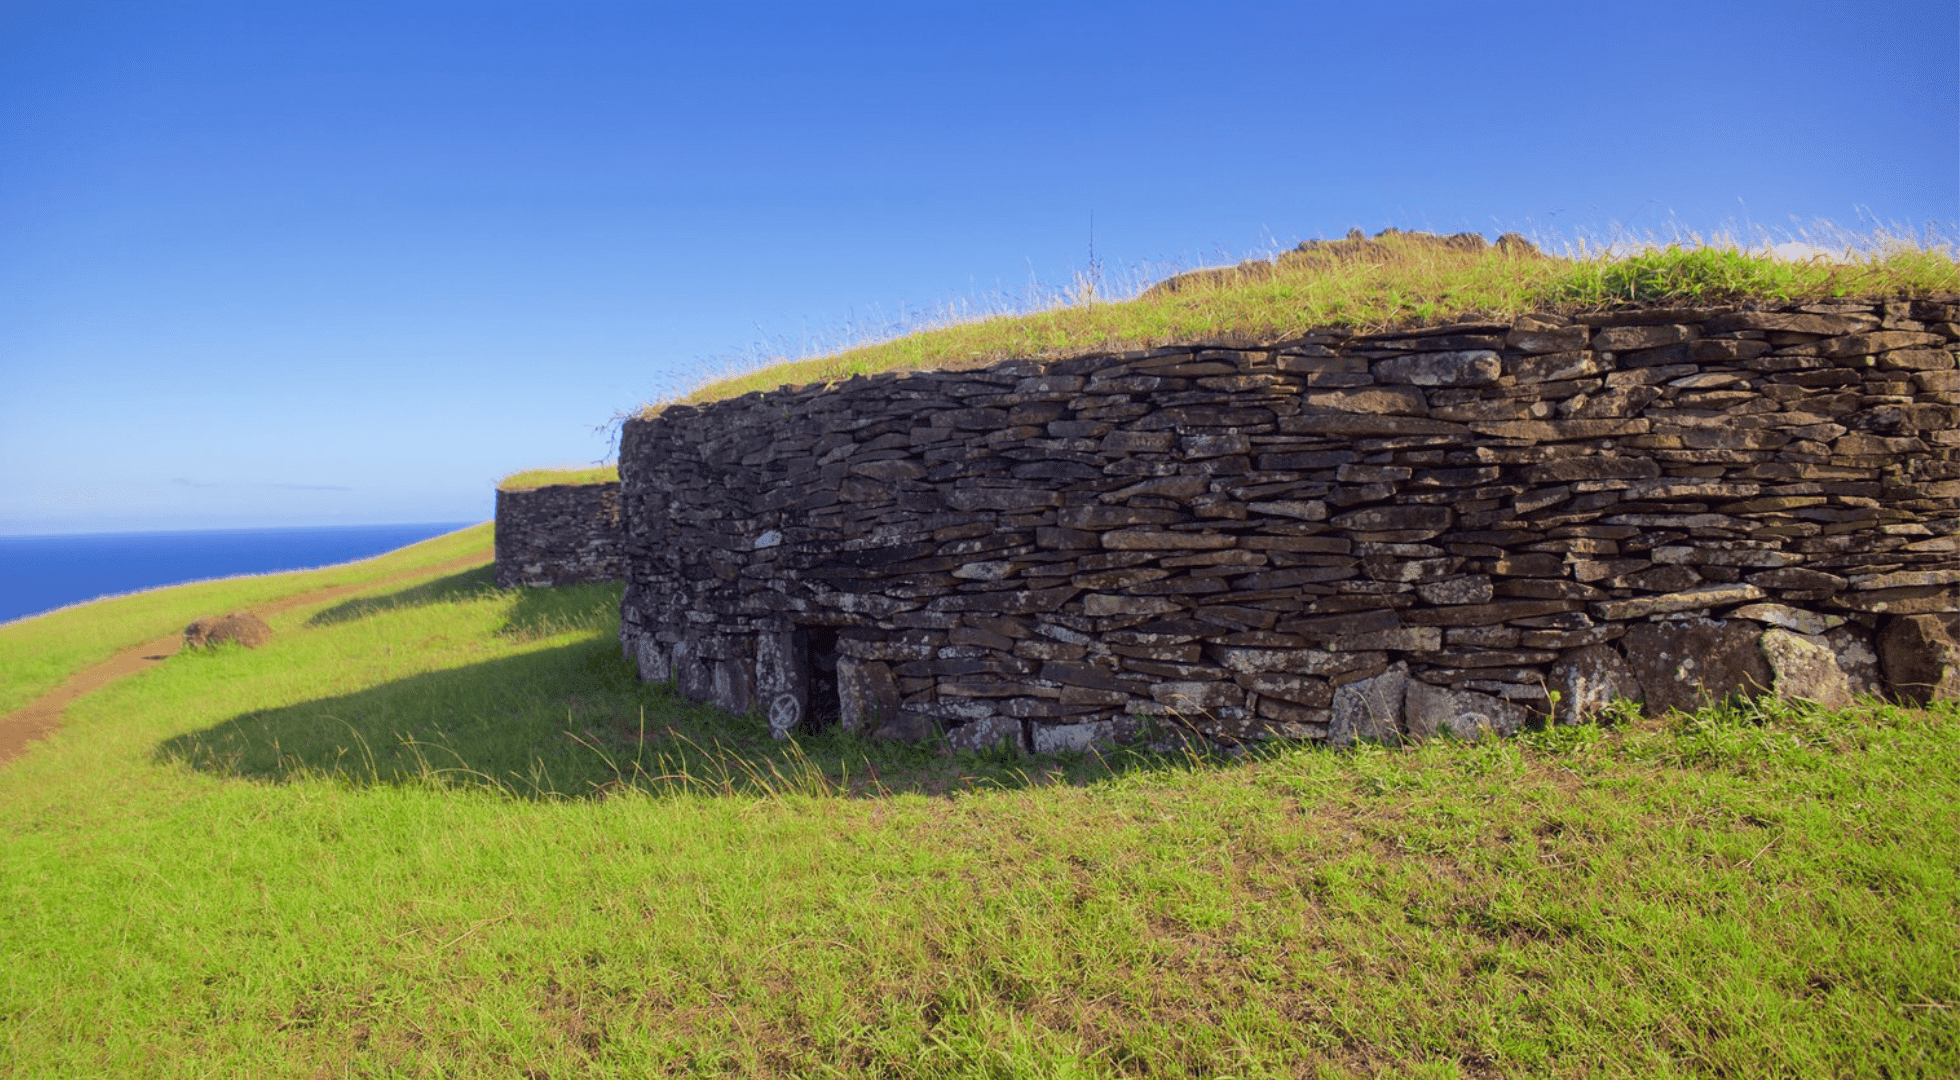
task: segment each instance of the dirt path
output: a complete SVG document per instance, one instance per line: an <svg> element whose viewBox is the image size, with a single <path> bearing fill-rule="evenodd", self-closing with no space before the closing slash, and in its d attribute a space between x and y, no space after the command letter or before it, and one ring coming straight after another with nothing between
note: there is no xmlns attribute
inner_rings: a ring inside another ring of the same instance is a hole
<svg viewBox="0 0 1960 1080"><path fill-rule="evenodd" d="M58 729L65 708L75 700L114 681L155 666L177 652L183 638L180 631L122 651L69 677L65 682L12 713L0 718L0 767L23 755L31 744ZM249 609L263 619L297 607L334 600L386 584L481 566L493 561L489 553L476 553L438 564L355 584L336 586L290 596Z"/></svg>

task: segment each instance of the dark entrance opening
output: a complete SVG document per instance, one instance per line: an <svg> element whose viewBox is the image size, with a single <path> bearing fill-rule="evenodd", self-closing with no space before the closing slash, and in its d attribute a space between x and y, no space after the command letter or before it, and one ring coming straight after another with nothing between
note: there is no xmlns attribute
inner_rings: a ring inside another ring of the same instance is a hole
<svg viewBox="0 0 1960 1080"><path fill-rule="evenodd" d="M796 646L804 661L808 676L807 711L798 726L800 733L811 734L839 725L841 716L841 703L837 675L838 637L835 627L808 626L800 628L795 632Z"/></svg>

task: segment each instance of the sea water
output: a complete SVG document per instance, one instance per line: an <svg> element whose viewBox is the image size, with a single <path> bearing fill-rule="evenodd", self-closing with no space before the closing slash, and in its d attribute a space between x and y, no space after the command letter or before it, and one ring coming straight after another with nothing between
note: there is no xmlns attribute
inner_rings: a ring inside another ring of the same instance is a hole
<svg viewBox="0 0 1960 1080"><path fill-rule="evenodd" d="M71 535L0 536L0 623L98 597L197 580L317 567L367 558L462 528L466 523L411 524Z"/></svg>

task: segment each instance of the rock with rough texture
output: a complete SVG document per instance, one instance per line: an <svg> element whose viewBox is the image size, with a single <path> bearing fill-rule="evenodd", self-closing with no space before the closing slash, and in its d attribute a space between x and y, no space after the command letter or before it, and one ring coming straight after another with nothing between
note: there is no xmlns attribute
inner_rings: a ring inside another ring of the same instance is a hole
<svg viewBox="0 0 1960 1080"><path fill-rule="evenodd" d="M756 704L752 666L737 659L724 658L714 661L711 667L712 687L709 699L712 704L730 714L743 715L751 711Z"/></svg>
<svg viewBox="0 0 1960 1080"><path fill-rule="evenodd" d="M878 726L872 733L873 737L913 744L928 742L941 734L939 726L932 717L916 712L901 710L896 716Z"/></svg>
<svg viewBox="0 0 1960 1080"><path fill-rule="evenodd" d="M1208 681L1171 681L1159 682L1151 687L1151 694L1156 701L1170 711L1194 719L1199 715L1219 708L1243 705L1245 692L1234 682L1212 680Z"/></svg>
<svg viewBox="0 0 1960 1080"><path fill-rule="evenodd" d="M1043 725L1034 728L1034 752L1039 753L1054 753L1068 751L1086 751L1099 742L1106 741L1112 733L1114 727L1110 721L1097 721L1088 723Z"/></svg>
<svg viewBox="0 0 1960 1080"><path fill-rule="evenodd" d="M640 682L664 683L674 676L666 653L655 638L647 635L632 640L629 654L634 661Z"/></svg>
<svg viewBox="0 0 1960 1080"><path fill-rule="evenodd" d="M1773 677L1758 645L1760 627L1747 621L1691 620L1637 623L1622 640L1621 647L1644 693L1645 710L1650 716L1672 711L1692 711L1736 694L1751 696L1769 689Z"/></svg>
<svg viewBox="0 0 1960 1080"><path fill-rule="evenodd" d="M837 680L840 708L839 716L841 725L847 730L876 731L887 721L897 718L901 705L901 696L889 664L879 661L864 661L849 657L840 656L837 661Z"/></svg>
<svg viewBox="0 0 1960 1080"><path fill-rule="evenodd" d="M1478 692L1437 686L1413 679L1407 686L1404 704L1404 719L1410 737L1418 741L1443 735L1474 742L1488 735L1509 737L1521 730L1530 715L1523 707L1500 698Z"/></svg>
<svg viewBox="0 0 1960 1080"><path fill-rule="evenodd" d="M1854 624L1832 628L1823 635L1823 639L1833 651L1839 668L1846 676L1847 682L1855 696L1881 696L1886 692L1873 637L1865 628Z"/></svg>
<svg viewBox="0 0 1960 1080"><path fill-rule="evenodd" d="M1807 701L1829 708L1841 708L1852 704L1854 696L1850 683L1838 665L1834 651L1822 639L1780 628L1773 628L1763 632L1759 640L1760 649L1771 672L1773 693L1782 699Z"/></svg>
<svg viewBox="0 0 1960 1080"><path fill-rule="evenodd" d="M1496 383L1502 375L1502 360L1497 352L1486 350L1423 353L1381 361L1375 365L1375 375L1385 381L1432 387L1480 386Z"/></svg>
<svg viewBox="0 0 1960 1080"><path fill-rule="evenodd" d="M1760 587L1747 584L1714 584L1700 586L1671 593L1621 601L1603 602L1595 606L1601 617L1611 620L1629 620L1651 616L1705 610L1724 605L1758 599L1766 595Z"/></svg>
<svg viewBox="0 0 1960 1080"><path fill-rule="evenodd" d="M1894 618L1878 637L1877 647L1886 681L1893 695L1907 702L1922 705L1937 701L1960 700L1960 645L1946 621L1934 615L1912 615Z"/></svg>
<svg viewBox="0 0 1960 1080"><path fill-rule="evenodd" d="M203 617L189 624L184 631L184 646L191 648L207 648L232 641L247 648L258 648L269 642L273 636L273 631L261 618L248 612L234 612L227 615Z"/></svg>
<svg viewBox="0 0 1960 1080"><path fill-rule="evenodd" d="M1547 676L1547 688L1558 695L1553 719L1559 723L1580 723L1591 719L1617 700L1640 701L1645 697L1638 678L1618 649L1609 644L1596 644L1574 650L1552 665Z"/></svg>
<svg viewBox="0 0 1960 1080"><path fill-rule="evenodd" d="M1844 618L1804 610L1781 604L1757 603L1744 605L1729 612L1729 617L1747 619L1814 637L1819 636L1844 622Z"/></svg>
<svg viewBox="0 0 1960 1080"><path fill-rule="evenodd" d="M757 704L768 720L772 736L778 740L787 739L804 721L809 709L810 675L807 662L792 632L757 634L755 668ZM642 678L646 678L647 663L643 657L641 664Z"/></svg>
<svg viewBox="0 0 1960 1080"><path fill-rule="evenodd" d="M1334 693L1328 733L1328 743L1338 746L1350 746L1358 742L1392 743L1400 740L1400 721L1406 692L1410 682L1407 665L1399 663L1380 674L1338 687Z"/></svg>
<svg viewBox="0 0 1960 1080"><path fill-rule="evenodd" d="M976 719L951 729L946 734L946 745L953 750L986 751L1005 746L1018 752L1022 750L1022 727L1020 721L1007 717L993 716Z"/></svg>
<svg viewBox="0 0 1960 1080"><path fill-rule="evenodd" d="M714 689L710 662L700 654L698 642L684 638L675 644L670 654L676 689L684 697L702 701L711 700Z"/></svg>

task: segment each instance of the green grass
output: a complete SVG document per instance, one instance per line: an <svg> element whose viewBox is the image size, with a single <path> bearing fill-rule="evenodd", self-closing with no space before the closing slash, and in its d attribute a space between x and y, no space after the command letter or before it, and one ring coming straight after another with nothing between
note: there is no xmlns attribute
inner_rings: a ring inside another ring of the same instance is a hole
<svg viewBox="0 0 1960 1080"><path fill-rule="evenodd" d="M617 586L497 592L482 569L378 589L360 599L278 615L271 646L187 654L76 703L65 728L0 775L0 1073L22 1076L1550 1076L1937 1076L1960 1070L1960 714L1866 706L1831 715L1772 704L1609 728L1562 728L1503 743L1351 752L1275 746L1242 758L951 755L836 736L776 744L756 717L731 720L634 681L613 640Z"/></svg>
<svg viewBox="0 0 1960 1080"><path fill-rule="evenodd" d="M1566 267L1541 296L1543 306L1554 309L1591 308L1626 302L1729 303L1751 298L1775 301L1834 300L1852 296L1909 296L1960 290L1955 261L1948 254L1907 248L1864 263L1790 262L1747 254L1734 248L1672 246L1619 259L1582 260Z"/></svg>
<svg viewBox="0 0 1960 1080"><path fill-rule="evenodd" d="M1718 303L1749 297L1779 301L1820 300L1860 296L1913 296L1960 291L1960 269L1951 246L1880 232L1868 237L1826 236L1826 241L1842 249L1833 260L1781 261L1727 237L1638 244L1645 249L1631 256L1608 248L1564 258L1518 256L1491 246L1480 251L1429 245L1406 234L1383 236L1356 246L1353 255L1281 255L1270 274L1248 275L1176 292L1107 303L1084 283L1046 309L969 321L954 321L819 357L773 362L756 370L701 385L679 399L699 403L787 385L825 383L892 370L972 368L1012 357L1030 358L1203 342L1230 345L1271 343L1330 326L1369 331L1443 322L1506 320L1531 311L1572 312L1629 302Z"/></svg>
<svg viewBox="0 0 1960 1080"><path fill-rule="evenodd" d="M437 574L275 616L272 645L188 653L76 702L61 730L0 773L0 1074L24 1076L1573 1076L1930 1076L1960 1073L1960 714L1865 705L1834 714L1772 704L1531 734L1513 742L1350 752L1272 745L1236 759L1108 753L1032 759L879 743L837 733L778 744L758 717L730 718L637 682L616 648L618 586L498 591L485 568ZM1907 244L1851 264L1777 264L1716 243L1568 262L1411 246L1390 238L1364 258L1334 258L1165 296L1108 304L1086 289L1057 309L939 329L706 388L696 400L877 371L1170 342L1273 340L1324 324L1365 328L1644 301L1911 295L1960 289L1949 252ZM351 567L163 589L0 627L0 707L15 707L86 664L208 614L488 550L486 526ZM616 479L590 471L516 474L500 487Z"/></svg>
<svg viewBox="0 0 1960 1080"><path fill-rule="evenodd" d="M0 715L18 708L62 682L70 674L127 648L179 630L199 616L225 613L322 588L359 583L452 560L489 546L491 527L487 522L370 559L313 570L232 578L223 581L155 589L80 605L0 626Z"/></svg>
<svg viewBox="0 0 1960 1080"><path fill-rule="evenodd" d="M586 485L618 482L619 476L617 464L599 467L575 469L537 469L517 472L503 478L497 485L499 490L508 491L530 490L551 485Z"/></svg>

